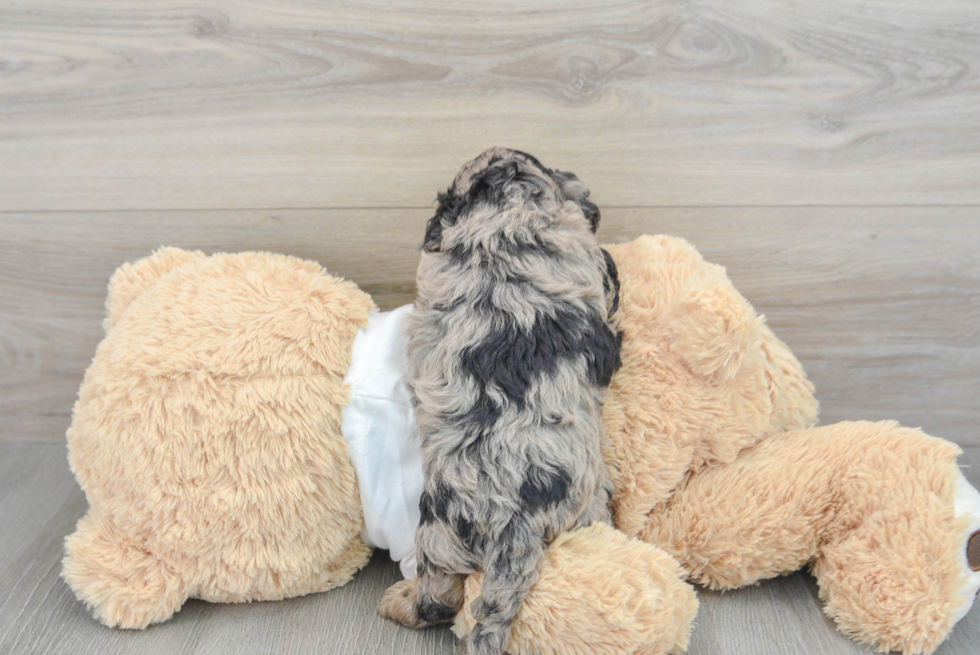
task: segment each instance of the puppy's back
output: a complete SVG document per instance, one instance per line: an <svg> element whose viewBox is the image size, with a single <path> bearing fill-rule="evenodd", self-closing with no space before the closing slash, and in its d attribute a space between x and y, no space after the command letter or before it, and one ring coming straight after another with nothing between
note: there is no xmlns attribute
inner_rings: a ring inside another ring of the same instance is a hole
<svg viewBox="0 0 980 655"><path fill-rule="evenodd" d="M464 167L450 191L440 196L438 210L428 227L418 275L418 297L409 346L410 376L423 447L425 481L417 543L419 562L419 614L439 615L454 609L463 573L484 571L483 594L475 613L479 622L470 640L475 655L501 653L520 602L535 579L545 544L563 530L598 520L608 521L609 486L600 452L602 433L600 410L602 391L619 362L619 336L608 326L608 312L615 287L614 269L596 243L593 231L599 215L574 175L550 171L522 152L493 150Z"/></svg>

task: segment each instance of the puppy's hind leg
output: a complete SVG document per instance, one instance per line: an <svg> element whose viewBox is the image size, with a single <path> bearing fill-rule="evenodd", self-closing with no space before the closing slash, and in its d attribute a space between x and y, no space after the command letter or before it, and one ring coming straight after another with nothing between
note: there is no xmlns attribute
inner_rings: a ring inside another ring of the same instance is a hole
<svg viewBox="0 0 980 655"><path fill-rule="evenodd" d="M463 604L465 575L449 571L432 563L433 556L441 563L453 560L460 560L458 570L473 570L461 558L444 526L432 523L422 523L416 531L416 547L418 559L417 576L396 583L386 591L378 607L378 614L413 628L421 628L452 621Z"/></svg>
<svg viewBox="0 0 980 655"><path fill-rule="evenodd" d="M472 605L473 614L477 620L468 642L470 655L499 655L503 653L509 639L513 621L530 589L537 580L544 553L543 542L540 535L536 534L525 518L516 516L497 540L487 546L481 595Z"/></svg>
<svg viewBox="0 0 980 655"><path fill-rule="evenodd" d="M452 621L462 604L463 584L465 577L457 574L450 574L440 570L436 570L422 577L416 576L399 581L386 590L378 606L378 613L382 616L400 623L408 627L418 629ZM424 584L428 590L420 594L420 587ZM437 598L444 598L449 602L444 602ZM424 596L426 601L420 600Z"/></svg>
<svg viewBox="0 0 980 655"><path fill-rule="evenodd" d="M380 616L393 620L408 627L418 629L430 626L422 620L415 613L415 607L418 597L418 576L412 576L394 584L386 590L378 606L377 611Z"/></svg>
<svg viewBox="0 0 980 655"><path fill-rule="evenodd" d="M421 550L419 556L417 599L413 608L417 617L428 625L452 622L463 603L465 575L448 571L433 564Z"/></svg>

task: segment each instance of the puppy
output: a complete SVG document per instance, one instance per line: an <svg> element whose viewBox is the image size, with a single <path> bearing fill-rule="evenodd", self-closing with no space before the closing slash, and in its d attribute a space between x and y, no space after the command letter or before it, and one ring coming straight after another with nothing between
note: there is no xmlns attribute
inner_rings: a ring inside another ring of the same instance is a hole
<svg viewBox="0 0 980 655"><path fill-rule="evenodd" d="M416 533L417 577L391 588L379 608L382 614L415 627L451 621L462 605L465 575L483 571L482 595L472 608L478 622L468 642L472 655L498 655L505 647L520 604L536 580L545 546L564 530L610 520L611 486L601 457L603 392L619 362L620 337L608 321L618 302L618 281L612 259L598 246L594 234L600 218L598 208L588 200L589 191L573 174L550 170L525 152L494 148L463 166L449 190L439 195L437 211L427 225L417 279L418 291L415 311L409 323L408 380L422 443L424 489L420 501L421 520Z"/></svg>

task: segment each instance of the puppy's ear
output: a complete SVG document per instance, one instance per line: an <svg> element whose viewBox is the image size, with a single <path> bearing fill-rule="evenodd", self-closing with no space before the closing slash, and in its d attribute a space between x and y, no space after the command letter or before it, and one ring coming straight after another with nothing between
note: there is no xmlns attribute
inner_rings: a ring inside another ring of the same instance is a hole
<svg viewBox="0 0 980 655"><path fill-rule="evenodd" d="M617 311L619 304L619 300L620 284L618 276L618 269L610 253L604 249L600 248L605 261L605 269L603 279L603 287L606 295L607 315L609 318Z"/></svg>
<svg viewBox="0 0 980 655"><path fill-rule="evenodd" d="M597 205L588 200L591 191L584 185L573 172L554 170L553 174L566 197L576 202L589 222L593 233L597 230L601 218L601 214Z"/></svg>
<svg viewBox="0 0 980 655"><path fill-rule="evenodd" d="M429 252L439 252L441 249L443 228L456 224L463 204L463 199L456 195L455 185L447 190L437 195L437 208L434 216L428 221L422 246L422 250Z"/></svg>
<svg viewBox="0 0 980 655"><path fill-rule="evenodd" d="M426 228L422 248L425 252L439 252L441 249L442 233L443 228L441 222L439 213L429 219Z"/></svg>

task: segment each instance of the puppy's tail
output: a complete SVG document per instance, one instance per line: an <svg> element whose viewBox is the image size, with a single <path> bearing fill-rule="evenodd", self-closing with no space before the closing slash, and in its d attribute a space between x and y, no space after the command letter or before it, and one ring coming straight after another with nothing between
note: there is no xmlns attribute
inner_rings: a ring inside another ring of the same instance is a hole
<svg viewBox="0 0 980 655"><path fill-rule="evenodd" d="M509 639L512 624L525 597L538 578L544 551L542 539L530 528L525 519L515 517L499 537L486 546L481 596L474 601L472 610L477 622L469 638L469 654L474 655L499 655L503 653Z"/></svg>

